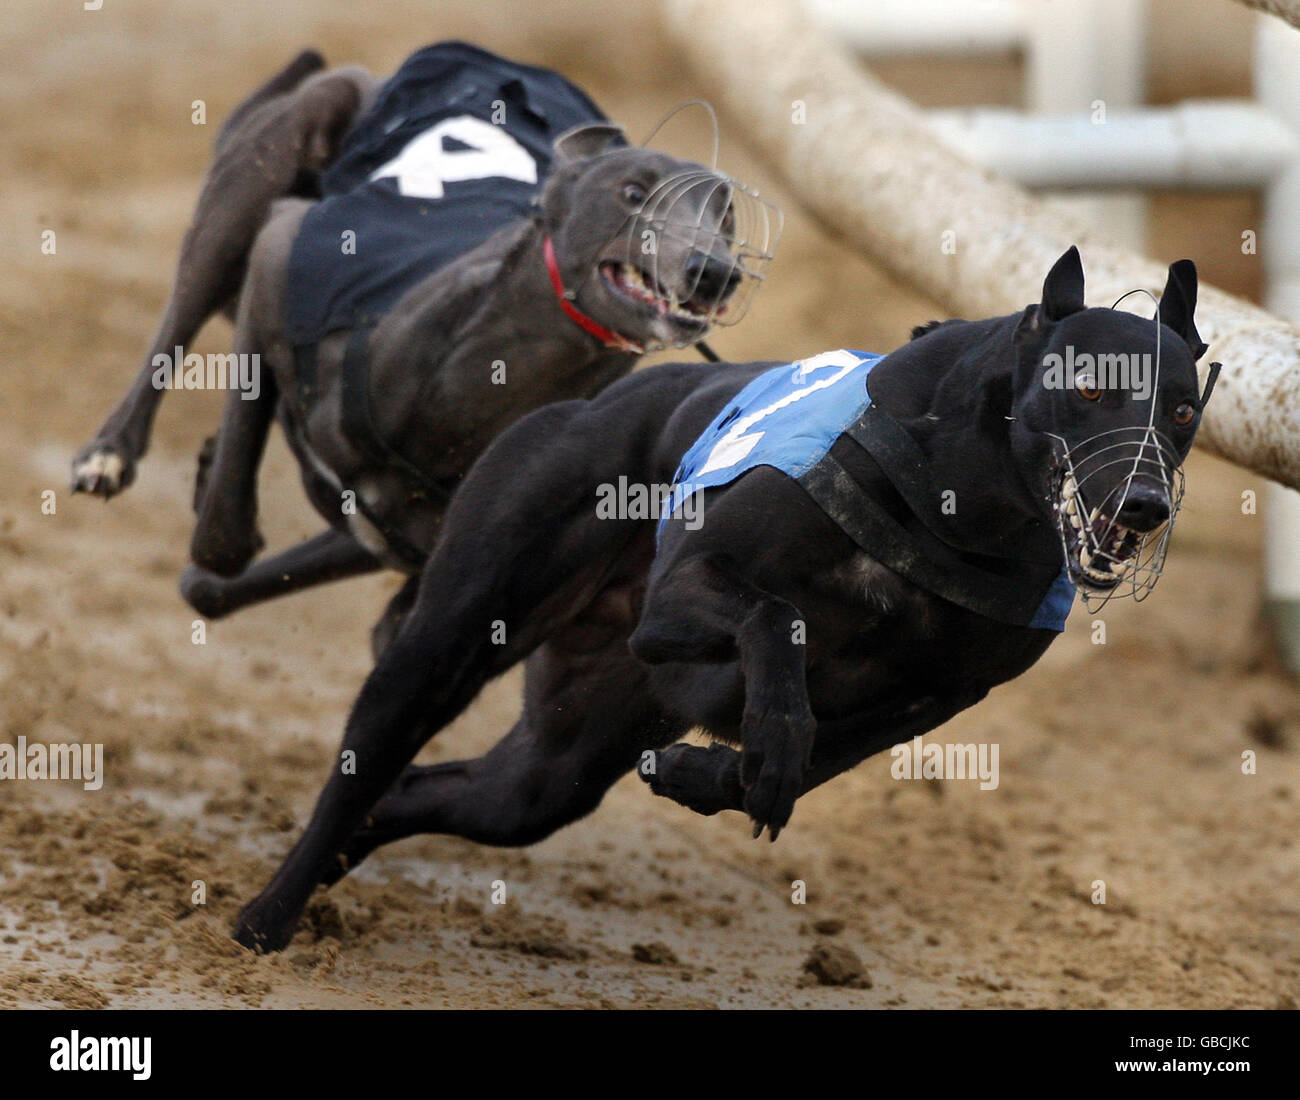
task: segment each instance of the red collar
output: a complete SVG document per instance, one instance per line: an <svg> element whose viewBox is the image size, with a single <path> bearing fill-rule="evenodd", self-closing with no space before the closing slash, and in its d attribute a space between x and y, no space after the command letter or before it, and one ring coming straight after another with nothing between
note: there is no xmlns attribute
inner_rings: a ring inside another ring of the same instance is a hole
<svg viewBox="0 0 1300 1100"><path fill-rule="evenodd" d="M550 280L561 308L569 318L586 331L600 340L607 347L643 355L645 348L614 332L583 313L574 304L564 287L551 237L547 236L544 241L544 257Z"/></svg>

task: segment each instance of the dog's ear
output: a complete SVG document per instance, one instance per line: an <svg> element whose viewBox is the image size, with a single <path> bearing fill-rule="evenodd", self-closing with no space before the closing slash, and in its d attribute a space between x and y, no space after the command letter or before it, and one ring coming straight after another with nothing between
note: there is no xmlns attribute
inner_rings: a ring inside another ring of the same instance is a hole
<svg viewBox="0 0 1300 1100"><path fill-rule="evenodd" d="M626 136L622 127L609 123L597 122L576 125L563 133L554 141L554 155L557 164L579 160L597 155L607 150L611 144L626 144Z"/></svg>
<svg viewBox="0 0 1300 1100"><path fill-rule="evenodd" d="M1058 321L1085 308L1084 297L1084 275L1080 255L1076 246L1071 246L1053 265L1044 282L1039 315L1043 321L1051 322Z"/></svg>
<svg viewBox="0 0 1300 1100"><path fill-rule="evenodd" d="M1038 331L1043 325L1055 322L1085 309L1084 294L1084 277L1080 255L1076 246L1071 246L1054 264L1044 281L1041 302L1027 307L1017 325L1017 334L1022 337Z"/></svg>
<svg viewBox="0 0 1300 1100"><path fill-rule="evenodd" d="M1195 360L1199 360L1209 346L1201 340L1194 321L1198 284L1195 263L1185 258L1170 265L1166 285L1159 301L1157 316L1160 321L1182 337L1187 344Z"/></svg>

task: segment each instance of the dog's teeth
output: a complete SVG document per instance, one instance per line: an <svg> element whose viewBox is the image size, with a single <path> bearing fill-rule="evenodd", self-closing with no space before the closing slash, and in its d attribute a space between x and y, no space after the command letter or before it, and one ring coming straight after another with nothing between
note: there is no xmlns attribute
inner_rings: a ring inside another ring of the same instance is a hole
<svg viewBox="0 0 1300 1100"><path fill-rule="evenodd" d="M1065 500L1072 502L1076 494L1077 490L1074 480L1072 478L1065 481L1062 491L1062 495Z"/></svg>

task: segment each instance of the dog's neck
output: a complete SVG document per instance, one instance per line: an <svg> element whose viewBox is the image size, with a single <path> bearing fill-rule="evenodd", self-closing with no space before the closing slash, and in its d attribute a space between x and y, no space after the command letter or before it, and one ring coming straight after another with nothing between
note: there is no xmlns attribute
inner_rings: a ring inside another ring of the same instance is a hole
<svg viewBox="0 0 1300 1100"><path fill-rule="evenodd" d="M590 362L613 353L642 354L630 342L618 347L619 336L594 322L586 326L574 316L562 303L560 294L573 292L574 287L556 286L556 278L561 278L557 261L547 255L550 234L544 225L532 219L522 227L518 237L501 263L499 288L486 308L510 320L515 329L529 323L536 328L529 334L554 352L584 362Z"/></svg>
<svg viewBox="0 0 1300 1100"><path fill-rule="evenodd" d="M1010 547L1051 549L1057 537L1048 504L1032 489L1018 460L1012 434L1016 365L1013 337L1019 314L984 321L948 323L892 352L873 369L869 384L871 399L903 426L925 453L931 485L937 494L952 490L951 509L945 513L945 524L962 545L976 552L998 554Z"/></svg>
<svg viewBox="0 0 1300 1100"><path fill-rule="evenodd" d="M507 362L512 381L531 379L537 390L545 389L551 401L560 396L587 396L588 385L608 384L635 364L636 354L609 347L567 317L556 297L545 259L546 230L533 219L524 219L500 230L474 250L457 259L433 276L439 286L423 290L418 308L402 311L404 356L415 363L441 362L452 356ZM446 383L437 371L423 371L431 394Z"/></svg>

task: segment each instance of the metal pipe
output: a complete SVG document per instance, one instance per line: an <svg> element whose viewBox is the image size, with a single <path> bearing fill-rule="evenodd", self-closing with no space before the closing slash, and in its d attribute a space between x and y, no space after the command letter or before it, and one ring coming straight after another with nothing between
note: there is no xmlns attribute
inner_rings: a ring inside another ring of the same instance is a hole
<svg viewBox="0 0 1300 1100"><path fill-rule="evenodd" d="M1025 186L1039 188L1155 188L1256 189L1267 186L1295 163L1299 148L1293 128L1276 110L1247 101L1190 100L1170 108L1145 108L1107 112L1100 124L1088 113L1046 116L994 108L928 111L927 123L949 148ZM1295 33L1279 23L1275 25L1294 38ZM1291 110L1300 109L1300 98Z"/></svg>
<svg viewBox="0 0 1300 1100"><path fill-rule="evenodd" d="M807 0L807 10L826 31L855 51L867 57L887 57L901 54L958 55L1013 53L1025 45L1031 33L1026 15L1020 5L1004 0L970 0L961 4L946 0Z"/></svg>

